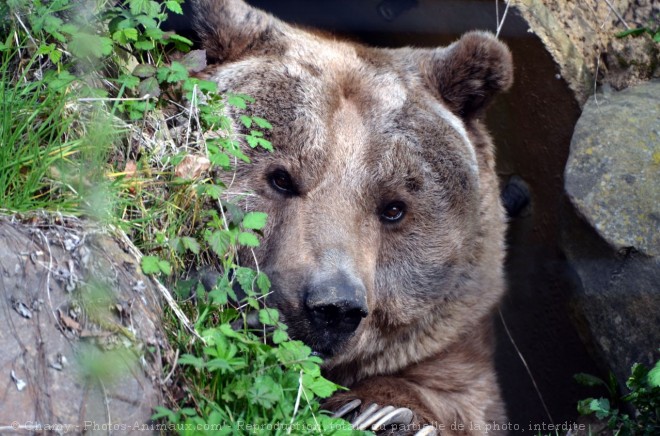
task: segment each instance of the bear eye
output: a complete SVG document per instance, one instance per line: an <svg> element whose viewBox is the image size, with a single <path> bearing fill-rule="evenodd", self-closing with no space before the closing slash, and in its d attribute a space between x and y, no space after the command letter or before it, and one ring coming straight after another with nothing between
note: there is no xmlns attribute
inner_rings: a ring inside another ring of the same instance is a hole
<svg viewBox="0 0 660 436"><path fill-rule="evenodd" d="M288 172L284 170L277 170L269 175L269 181L272 187L277 191L283 194L288 195L296 195L297 193L296 188Z"/></svg>
<svg viewBox="0 0 660 436"><path fill-rule="evenodd" d="M406 207L404 203L400 202L393 202L385 206L381 212L380 216L383 221L387 223L394 223L400 221L404 216L406 212Z"/></svg>

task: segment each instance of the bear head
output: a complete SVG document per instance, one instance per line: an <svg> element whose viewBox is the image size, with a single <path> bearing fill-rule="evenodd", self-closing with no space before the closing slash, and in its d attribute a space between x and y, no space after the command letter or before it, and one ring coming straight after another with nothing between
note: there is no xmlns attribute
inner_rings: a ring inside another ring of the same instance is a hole
<svg viewBox="0 0 660 436"><path fill-rule="evenodd" d="M276 149L272 152L243 147L252 163L238 164L227 180L232 193L253 193L244 201L246 209L267 212L268 222L260 248L239 254L244 263L256 262L273 282L268 302L280 311L292 337L303 341L326 358L326 367L338 382L348 384L374 374L390 373L440 352L488 318L504 290L502 274L504 219L494 167L493 147L481 121L484 110L495 94L511 86L513 66L509 50L490 33L470 32L446 48L416 48L377 49L293 27L238 0L196 0L195 25L211 63L201 76L219 83L219 91L250 95L256 101L248 107L249 114L267 119L275 127L267 136ZM233 128L239 142L246 128L235 122Z"/></svg>

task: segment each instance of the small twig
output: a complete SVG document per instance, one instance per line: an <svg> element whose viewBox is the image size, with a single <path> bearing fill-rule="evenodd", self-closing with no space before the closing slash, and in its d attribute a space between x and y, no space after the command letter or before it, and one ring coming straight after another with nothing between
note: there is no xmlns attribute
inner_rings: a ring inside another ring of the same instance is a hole
<svg viewBox="0 0 660 436"><path fill-rule="evenodd" d="M26 33L26 34L35 47L39 47L39 45L36 41L32 36L29 30L23 22L20 17L18 13L14 13L14 16ZM39 55L40 57L44 55Z"/></svg>
<svg viewBox="0 0 660 436"><path fill-rule="evenodd" d="M597 64L594 77L594 100L597 106L599 107L599 102L598 102L596 90L597 90L597 81L599 69L600 61L600 51L597 58Z"/></svg>
<svg viewBox="0 0 660 436"><path fill-rule="evenodd" d="M175 352L175 354L174 359L172 364L172 368L165 378L161 381L162 385L165 385L169 380L173 374L178 365L179 349L177 348Z"/></svg>
<svg viewBox="0 0 660 436"><path fill-rule="evenodd" d="M51 297L50 288L51 274L53 266L53 260L52 253L49 241L40 229L35 229L35 231L39 236L42 240L48 251L49 258L48 261L48 266L46 269L46 282L45 284L47 297L49 305L50 311L56 323L60 327L62 327L59 318L56 316Z"/></svg>
<svg viewBox="0 0 660 436"><path fill-rule="evenodd" d="M498 309L499 316L504 327L506 333L510 341L518 355L526 370L531 380L536 391L537 395L541 402L550 423L554 425L554 422L551 415L533 375L525 359L516 344L510 332L502 314L501 309Z"/></svg>
<svg viewBox="0 0 660 436"><path fill-rule="evenodd" d="M193 336L201 341L206 346L206 341L200 336L174 299L168 289L163 286L158 280L153 280L161 294L182 324ZM131 253L139 264L141 261L143 255L135 246L125 233L118 231L112 227L116 234L128 248L130 253Z"/></svg>
<svg viewBox="0 0 660 436"><path fill-rule="evenodd" d="M108 420L108 434L112 434L112 421L111 416L110 407L105 386L102 380L99 377L99 383L101 387L103 396L104 403L106 407L106 411Z"/></svg>
<svg viewBox="0 0 660 436"><path fill-rule="evenodd" d="M293 426L293 423L298 411L303 390L303 372L301 369L299 379L299 386L296 401L295 401L293 414L291 418L290 425L287 431L287 434L290 434Z"/></svg>
<svg viewBox="0 0 660 436"><path fill-rule="evenodd" d="M254 299L257 301L264 299L270 295L271 293L272 295L272 291L271 291L266 294L256 298ZM244 303L244 304L239 306L237 309L239 311L248 306L248 303Z"/></svg>
<svg viewBox="0 0 660 436"><path fill-rule="evenodd" d="M312 409L310 408L311 413L313 418L316 425L316 428L320 430L318 431L321 431L321 428L319 423ZM310 405L311 406L309 399L304 389L303 388L302 392L309 406Z"/></svg>
<svg viewBox="0 0 660 436"><path fill-rule="evenodd" d="M186 129L185 144L186 150L188 147L191 127L193 115L196 111L196 105L197 87L197 83L193 87L191 99L190 104L190 108L188 112L187 128Z"/></svg>
<svg viewBox="0 0 660 436"><path fill-rule="evenodd" d="M604 0L608 6L617 17L623 24L626 28L626 29L630 29L629 25L626 22L616 9L614 7L611 3L610 0Z"/></svg>
<svg viewBox="0 0 660 436"><path fill-rule="evenodd" d="M509 9L510 3L511 0L507 0L506 6L501 20L498 26L496 34L496 38L498 38L500 34L502 28L505 22L507 14Z"/></svg>
<svg viewBox="0 0 660 436"><path fill-rule="evenodd" d="M78 98L77 101L79 102L83 102L106 101L140 101L147 100L152 97L148 93L142 97L122 97L118 98L102 97L92 98L94 97L82 98Z"/></svg>

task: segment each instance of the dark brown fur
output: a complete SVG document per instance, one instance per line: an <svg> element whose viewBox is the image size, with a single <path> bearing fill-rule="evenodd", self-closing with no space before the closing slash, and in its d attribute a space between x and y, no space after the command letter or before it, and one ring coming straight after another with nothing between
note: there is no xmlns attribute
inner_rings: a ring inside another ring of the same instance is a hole
<svg viewBox="0 0 660 436"><path fill-rule="evenodd" d="M493 147L480 118L494 94L509 87L512 80L511 56L505 46L487 33L472 32L445 49L373 49L294 28L237 0L196 0L196 24L210 58L217 60L203 74L219 83L221 90L247 94L257 99L250 110L275 125L269 137L277 149L273 154L245 148L253 163L238 166L230 192L255 192L245 206L269 214L262 245L254 252L261 268L270 275L273 285L270 302L280 310L292 336L329 352L324 368L329 378L352 389L331 398L325 405L332 410L352 398L413 409L416 422L444 425L448 433L454 422L476 427L506 418L492 363L491 317L504 289L502 274L504 220L495 173ZM336 271L363 285L368 313L353 334L336 340L330 333L314 328L305 307L310 284ZM270 178L275 170L287 171L295 184L295 195L283 195L274 189ZM379 216L383 208L395 200L406 204L406 214L400 222L386 224Z"/></svg>

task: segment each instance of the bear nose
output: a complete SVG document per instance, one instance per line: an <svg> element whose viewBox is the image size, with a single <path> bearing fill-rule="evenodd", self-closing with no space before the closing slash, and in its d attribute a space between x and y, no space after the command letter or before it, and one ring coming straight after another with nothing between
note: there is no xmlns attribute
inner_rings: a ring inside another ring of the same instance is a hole
<svg viewBox="0 0 660 436"><path fill-rule="evenodd" d="M343 274L339 274L334 277L324 280L316 281L309 289L305 303L314 327L324 329L328 329L335 333L346 334L354 332L363 318L368 315L366 300L366 290L361 281Z"/></svg>

